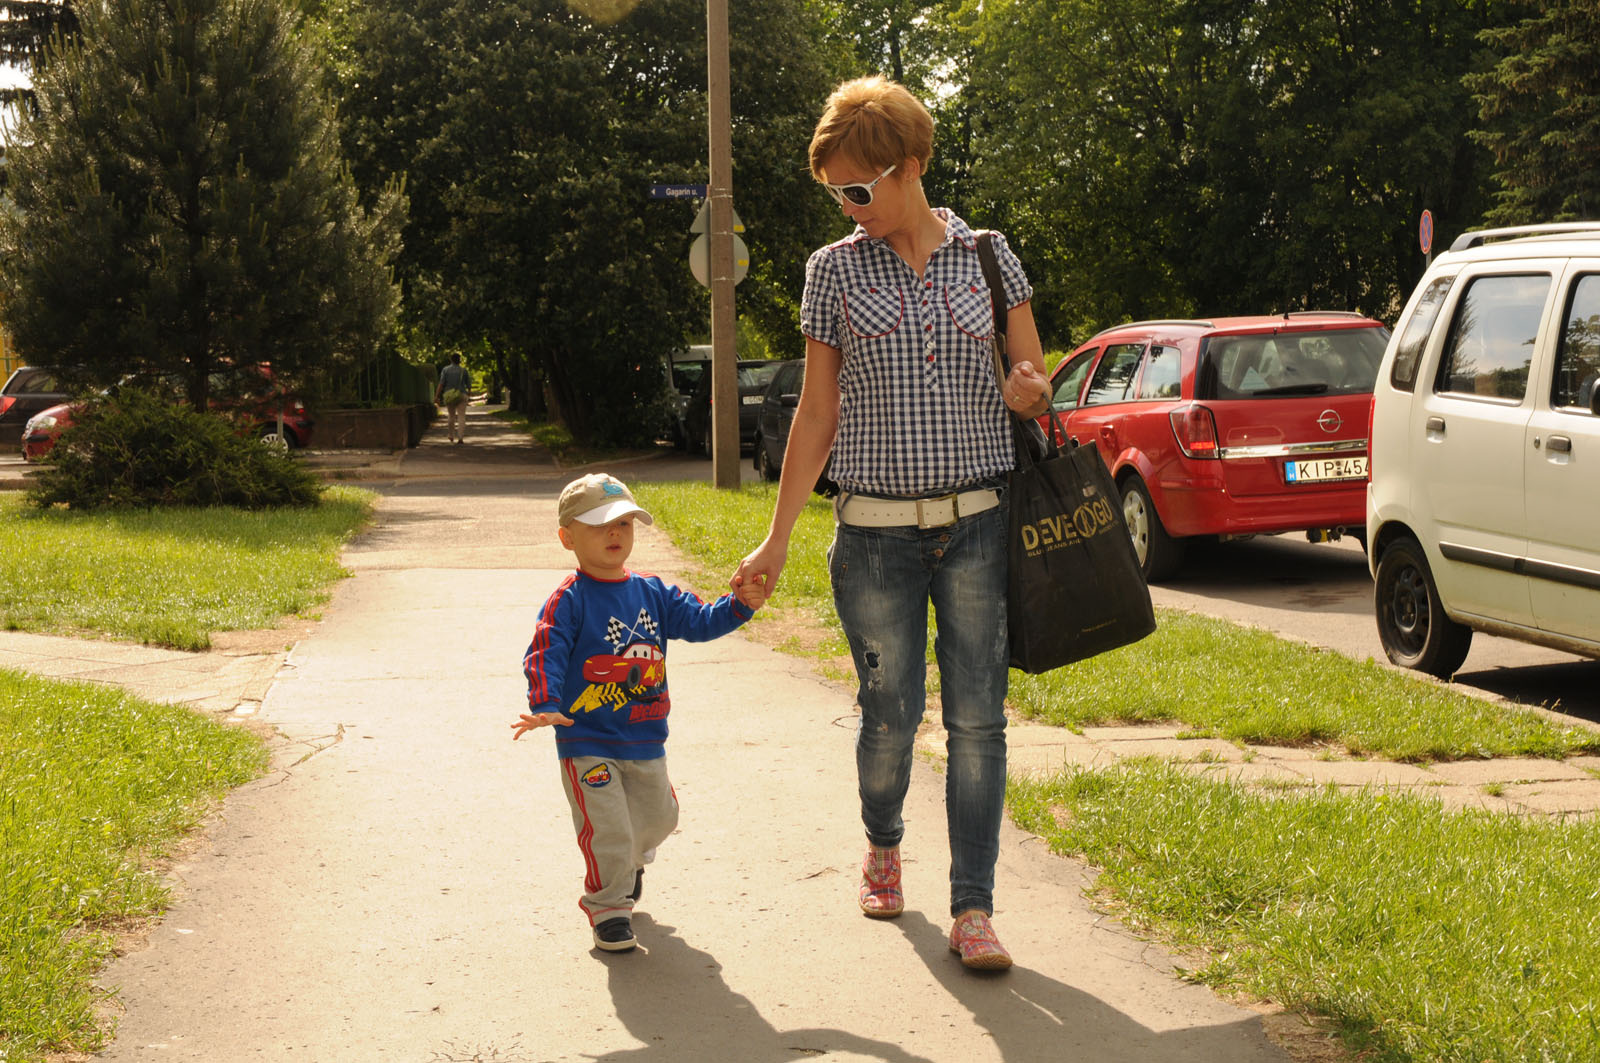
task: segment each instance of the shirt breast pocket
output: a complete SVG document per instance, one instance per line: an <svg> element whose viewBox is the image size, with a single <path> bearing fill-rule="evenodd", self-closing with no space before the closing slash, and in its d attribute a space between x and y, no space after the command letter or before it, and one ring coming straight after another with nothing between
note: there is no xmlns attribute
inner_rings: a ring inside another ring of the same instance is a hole
<svg viewBox="0 0 1600 1063"><path fill-rule="evenodd" d="M945 287L945 300L947 309L956 327L962 332L978 340L987 341L993 330L993 314L991 298L987 284L972 284L950 285Z"/></svg>
<svg viewBox="0 0 1600 1063"><path fill-rule="evenodd" d="M876 286L852 289L846 293L844 303L846 324L853 335L863 338L872 338L886 335L898 327L904 316L904 296L898 286Z"/></svg>

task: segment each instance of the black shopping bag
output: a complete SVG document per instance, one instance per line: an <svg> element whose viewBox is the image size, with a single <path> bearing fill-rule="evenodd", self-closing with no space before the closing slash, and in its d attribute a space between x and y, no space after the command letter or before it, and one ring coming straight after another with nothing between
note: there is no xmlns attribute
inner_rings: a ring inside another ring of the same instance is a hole
<svg viewBox="0 0 1600 1063"><path fill-rule="evenodd" d="M1008 618L1011 665L1028 673L1044 672L1137 641L1156 629L1151 599L1122 512L1120 495L1096 446L1071 444L1059 450L1052 439L1047 456L1035 462L1019 438L1016 469L1010 475Z"/></svg>

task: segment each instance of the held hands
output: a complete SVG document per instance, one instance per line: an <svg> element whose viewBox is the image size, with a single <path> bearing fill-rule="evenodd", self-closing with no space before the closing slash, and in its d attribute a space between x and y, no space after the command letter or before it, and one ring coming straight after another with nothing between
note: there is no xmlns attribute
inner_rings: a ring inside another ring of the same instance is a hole
<svg viewBox="0 0 1600 1063"><path fill-rule="evenodd" d="M1018 362L1012 368L1001 391L1007 408L1019 417L1028 418L1043 415L1049 407L1050 389L1049 381L1029 362Z"/></svg>
<svg viewBox="0 0 1600 1063"><path fill-rule="evenodd" d="M765 603L767 595L764 584L753 579L742 580L736 575L729 583L735 598L748 609L754 611L762 607Z"/></svg>
<svg viewBox="0 0 1600 1063"><path fill-rule="evenodd" d="M741 561L729 584L732 591L739 600L749 608L757 608L768 600L775 591L780 573L786 559L786 550L773 544L770 538Z"/></svg>
<svg viewBox="0 0 1600 1063"><path fill-rule="evenodd" d="M518 722L512 724L513 734L513 740L519 739L525 732L548 726L571 726L574 720L560 712L540 712L520 715Z"/></svg>

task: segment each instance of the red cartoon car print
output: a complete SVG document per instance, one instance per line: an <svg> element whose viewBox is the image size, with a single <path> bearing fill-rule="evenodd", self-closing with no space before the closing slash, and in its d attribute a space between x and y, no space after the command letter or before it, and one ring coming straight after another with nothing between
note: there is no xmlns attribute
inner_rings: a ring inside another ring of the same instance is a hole
<svg viewBox="0 0 1600 1063"><path fill-rule="evenodd" d="M664 655L658 646L647 642L630 644L621 654L600 654L591 657L584 662L583 673L585 680L596 683L615 683L626 688L650 688L662 685L665 681L665 668Z"/></svg>

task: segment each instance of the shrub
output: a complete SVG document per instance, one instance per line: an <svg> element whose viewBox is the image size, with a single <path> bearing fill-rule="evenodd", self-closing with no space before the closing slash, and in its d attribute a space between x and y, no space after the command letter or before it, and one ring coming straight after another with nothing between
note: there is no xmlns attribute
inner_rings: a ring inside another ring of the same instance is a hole
<svg viewBox="0 0 1600 1063"><path fill-rule="evenodd" d="M250 509L315 504L323 489L321 482L285 452L262 444L220 414L198 412L137 389L123 389L117 395L90 400L74 410L75 424L64 431L45 459L46 465L27 494L31 503L40 507L62 504L82 510L110 507L203 506L224 505Z"/></svg>

